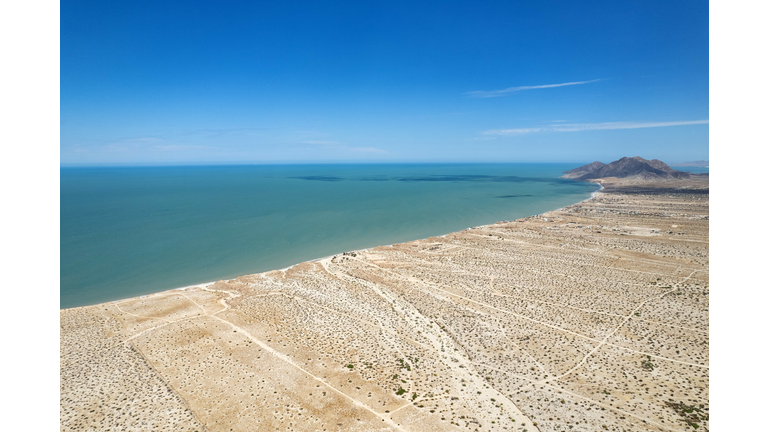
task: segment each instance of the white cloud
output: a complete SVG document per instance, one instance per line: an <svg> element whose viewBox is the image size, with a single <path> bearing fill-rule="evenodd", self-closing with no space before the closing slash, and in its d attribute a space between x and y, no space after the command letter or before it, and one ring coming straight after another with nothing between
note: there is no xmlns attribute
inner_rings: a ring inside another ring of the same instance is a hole
<svg viewBox="0 0 768 432"><path fill-rule="evenodd" d="M565 132L596 130L636 129L643 128L678 126L708 124L709 120L682 121L662 122L614 122L592 123L568 124L553 124L546 127L487 130L481 133L485 135L495 135L504 136L519 135L544 131Z"/></svg>
<svg viewBox="0 0 768 432"><path fill-rule="evenodd" d="M119 140L102 145L101 150L106 153L127 154L140 154L148 152L178 153L196 150L211 150L218 149L218 146L186 144L175 144L171 141L162 138L150 136L145 137L129 138Z"/></svg>
<svg viewBox="0 0 768 432"><path fill-rule="evenodd" d="M601 79L594 79L596 80L583 81L541 85L511 87L499 90L483 91L473 91L465 93L467 95L473 97L487 98L504 96L510 93L516 92L524 90L541 89L586 84L601 81Z"/></svg>
<svg viewBox="0 0 768 432"><path fill-rule="evenodd" d="M492 130L488 130L481 133L488 135L500 135L504 136L509 135L518 135L537 132L544 130L541 128L519 128L517 129L508 129Z"/></svg>
<svg viewBox="0 0 768 432"><path fill-rule="evenodd" d="M693 125L704 124L708 124L710 120L705 120L685 121L663 122L614 122L594 123L572 124L560 124L551 126L551 130L555 131L564 132L592 130L631 129L676 126Z"/></svg>
<svg viewBox="0 0 768 432"><path fill-rule="evenodd" d="M389 153L385 150L371 147L353 147L349 150L356 152L373 153L377 153L384 154Z"/></svg>

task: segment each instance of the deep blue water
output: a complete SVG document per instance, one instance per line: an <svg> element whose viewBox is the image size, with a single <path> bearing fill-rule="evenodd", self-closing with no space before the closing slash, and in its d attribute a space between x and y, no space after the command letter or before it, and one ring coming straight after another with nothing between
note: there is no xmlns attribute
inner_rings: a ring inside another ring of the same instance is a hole
<svg viewBox="0 0 768 432"><path fill-rule="evenodd" d="M67 308L131 297L178 287L286 267L301 262L346 251L440 235L470 227L537 214L586 199L597 186L558 178L561 172L581 164L460 164L408 165L282 165L242 166L61 168L61 308Z"/></svg>

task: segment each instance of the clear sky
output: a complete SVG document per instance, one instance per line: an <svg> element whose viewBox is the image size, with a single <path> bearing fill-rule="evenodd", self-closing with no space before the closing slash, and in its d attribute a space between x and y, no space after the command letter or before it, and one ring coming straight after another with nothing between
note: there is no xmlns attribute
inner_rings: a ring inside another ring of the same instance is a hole
<svg viewBox="0 0 768 432"><path fill-rule="evenodd" d="M656 158L672 163L709 158L709 4L702 1L634 1L364 2L231 2L61 1L61 164L194 164L219 163L356 162L609 162L625 155Z"/></svg>

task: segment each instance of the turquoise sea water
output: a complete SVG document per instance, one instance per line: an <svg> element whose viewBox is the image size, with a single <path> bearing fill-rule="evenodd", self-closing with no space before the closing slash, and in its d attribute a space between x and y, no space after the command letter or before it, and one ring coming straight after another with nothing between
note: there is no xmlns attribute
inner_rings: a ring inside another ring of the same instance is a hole
<svg viewBox="0 0 768 432"><path fill-rule="evenodd" d="M681 171L685 171L697 174L709 173L709 167L671 167L674 169Z"/></svg>
<svg viewBox="0 0 768 432"><path fill-rule="evenodd" d="M586 199L598 186L558 178L561 173L580 164L463 164L409 165L287 165L180 167L61 168L61 286L60 307L67 308L126 298L188 285L287 267L294 264L346 251L440 235L474 226L538 214Z"/></svg>

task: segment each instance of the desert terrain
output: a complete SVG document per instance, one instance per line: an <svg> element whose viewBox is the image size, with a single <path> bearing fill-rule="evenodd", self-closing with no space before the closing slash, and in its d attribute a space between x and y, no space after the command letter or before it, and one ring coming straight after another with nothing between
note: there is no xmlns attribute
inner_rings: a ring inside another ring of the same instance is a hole
<svg viewBox="0 0 768 432"><path fill-rule="evenodd" d="M595 180L605 187L590 200L540 215L469 229L443 236L348 253L275 271L141 297L61 311L61 431L107 430L230 431L666 431L708 430L709 195L707 178L648 182L606 178Z"/></svg>

